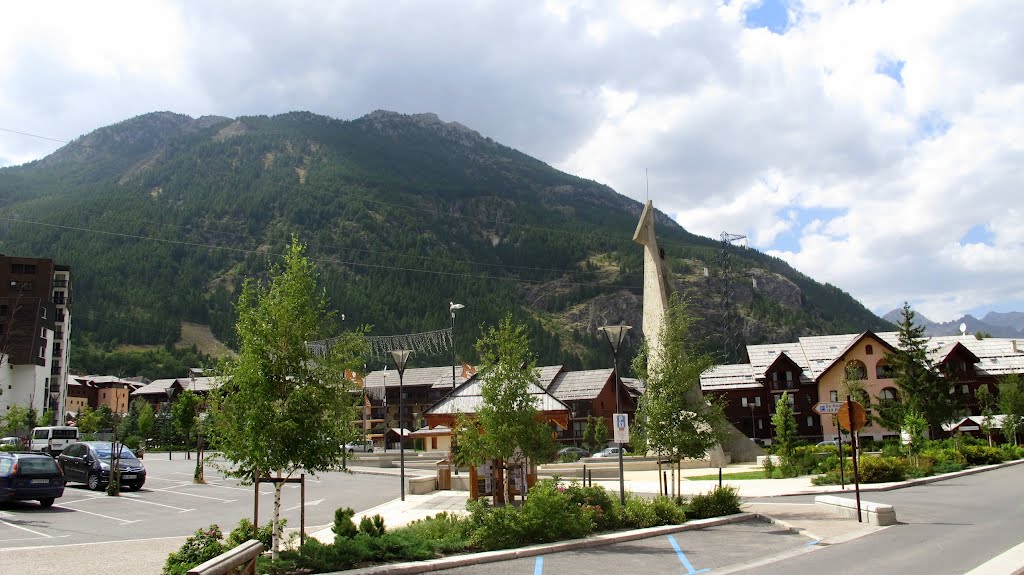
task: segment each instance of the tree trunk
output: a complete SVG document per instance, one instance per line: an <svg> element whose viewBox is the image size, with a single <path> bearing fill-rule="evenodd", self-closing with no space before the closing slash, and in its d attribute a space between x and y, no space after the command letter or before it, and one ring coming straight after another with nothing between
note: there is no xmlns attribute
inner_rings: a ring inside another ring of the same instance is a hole
<svg viewBox="0 0 1024 575"><path fill-rule="evenodd" d="M501 457L495 459L494 468L494 477L495 481L494 496L494 502L496 507L505 505L506 501L505 495L504 466L504 461Z"/></svg>
<svg viewBox="0 0 1024 575"><path fill-rule="evenodd" d="M272 536L272 558L276 561L279 557L279 552L281 537L280 512L281 508L281 498L283 483L279 481L274 483L274 510ZM278 470L277 477L280 479L282 475L281 470Z"/></svg>

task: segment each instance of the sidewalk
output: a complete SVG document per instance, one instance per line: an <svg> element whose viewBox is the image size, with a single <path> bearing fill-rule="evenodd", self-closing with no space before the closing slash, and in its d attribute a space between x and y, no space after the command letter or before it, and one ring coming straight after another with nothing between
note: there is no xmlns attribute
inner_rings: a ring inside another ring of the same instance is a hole
<svg viewBox="0 0 1024 575"><path fill-rule="evenodd" d="M352 519L357 525L364 516L381 515L387 528L395 528L442 512L464 513L468 495L467 491L435 491L427 494L407 495L404 502L397 499L356 514ZM785 525L798 531L806 529L815 540L847 532L839 526L829 526L829 521L849 524L848 520L826 514L815 513L813 505L799 509L782 506L769 508L760 505L745 505L745 511L757 513L772 519L770 511L795 521L796 525ZM724 480L722 484L734 486L739 490L741 497L746 499L806 493L834 493L840 490L838 486L812 486L808 476L794 479L755 480ZM718 485L717 480L686 480L687 475L691 477L717 473L717 468L682 469L681 493L686 497L711 491ZM625 490L635 493L658 494L658 470L646 471L627 471L625 477ZM327 543L333 541L334 535L329 526L309 535ZM602 486L613 493L618 491L618 479L595 480L593 484ZM755 465L734 465L723 469L723 474L761 469ZM357 473L393 474L390 469L367 468L351 468ZM816 523L807 522L813 517Z"/></svg>

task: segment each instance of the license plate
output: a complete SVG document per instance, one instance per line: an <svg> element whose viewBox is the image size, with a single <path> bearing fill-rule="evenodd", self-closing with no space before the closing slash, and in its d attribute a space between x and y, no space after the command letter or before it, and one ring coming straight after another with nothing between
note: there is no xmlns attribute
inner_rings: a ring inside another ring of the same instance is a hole
<svg viewBox="0 0 1024 575"><path fill-rule="evenodd" d="M134 474L122 474L121 477L123 479L134 479L138 476Z"/></svg>
<svg viewBox="0 0 1024 575"><path fill-rule="evenodd" d="M31 480L31 484L49 484L50 480L45 478L39 478L37 479L33 479Z"/></svg>

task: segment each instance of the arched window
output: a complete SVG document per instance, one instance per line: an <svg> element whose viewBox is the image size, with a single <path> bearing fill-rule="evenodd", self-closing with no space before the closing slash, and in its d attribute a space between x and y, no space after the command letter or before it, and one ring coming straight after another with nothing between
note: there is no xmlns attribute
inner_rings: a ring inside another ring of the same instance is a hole
<svg viewBox="0 0 1024 575"><path fill-rule="evenodd" d="M894 372L892 368L884 359L880 359L876 365L876 379L890 379L894 377Z"/></svg>
<svg viewBox="0 0 1024 575"><path fill-rule="evenodd" d="M867 379L867 370L865 364L859 360L852 360L846 364L846 377L850 379L862 380Z"/></svg>
<svg viewBox="0 0 1024 575"><path fill-rule="evenodd" d="M868 355L873 355L873 347L871 344L867 344L865 348L865 354Z"/></svg>
<svg viewBox="0 0 1024 575"><path fill-rule="evenodd" d="M892 401L898 401L898 391L894 388L888 387L881 390L881 392L879 396L879 400L883 402Z"/></svg>

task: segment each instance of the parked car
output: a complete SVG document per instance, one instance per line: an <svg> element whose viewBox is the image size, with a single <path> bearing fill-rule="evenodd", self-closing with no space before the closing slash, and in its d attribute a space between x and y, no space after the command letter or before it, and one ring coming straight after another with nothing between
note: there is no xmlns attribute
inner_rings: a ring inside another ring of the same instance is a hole
<svg viewBox="0 0 1024 575"><path fill-rule="evenodd" d="M12 437L6 437L0 438L0 447L7 446L14 446L21 449L25 446L20 438L11 436Z"/></svg>
<svg viewBox="0 0 1024 575"><path fill-rule="evenodd" d="M827 440L819 442L815 445L820 446L835 446L837 445L837 441L833 440Z"/></svg>
<svg viewBox="0 0 1024 575"><path fill-rule="evenodd" d="M110 479L110 463L112 447L110 442L96 441L87 441L72 444L66 447L57 459L63 469L67 482L85 483L92 490L104 490ZM121 446L119 469L121 486L129 490L138 490L145 484L146 472L144 465L129 448Z"/></svg>
<svg viewBox="0 0 1024 575"><path fill-rule="evenodd" d="M30 451L37 453L44 453L52 456L57 457L66 446L79 440L79 431L77 427L67 426L48 426L44 427L37 427L33 429L30 441Z"/></svg>
<svg viewBox="0 0 1024 575"><path fill-rule="evenodd" d="M51 507L56 499L63 495L65 482L63 472L54 459L48 455L21 453L0 453L0 502L16 500L37 500L43 508Z"/></svg>
<svg viewBox="0 0 1024 575"><path fill-rule="evenodd" d="M569 446L558 450L557 453L558 458L560 459L567 455L575 456L577 459L590 456L590 452L583 448L573 446Z"/></svg>
<svg viewBox="0 0 1024 575"><path fill-rule="evenodd" d="M350 453L361 452L370 453L374 451L373 444L369 441L364 441L358 440L353 442L345 444L345 450Z"/></svg>
<svg viewBox="0 0 1024 575"><path fill-rule="evenodd" d="M608 458L617 457L622 449L619 447L607 447L599 452L594 454L592 457L597 458Z"/></svg>

